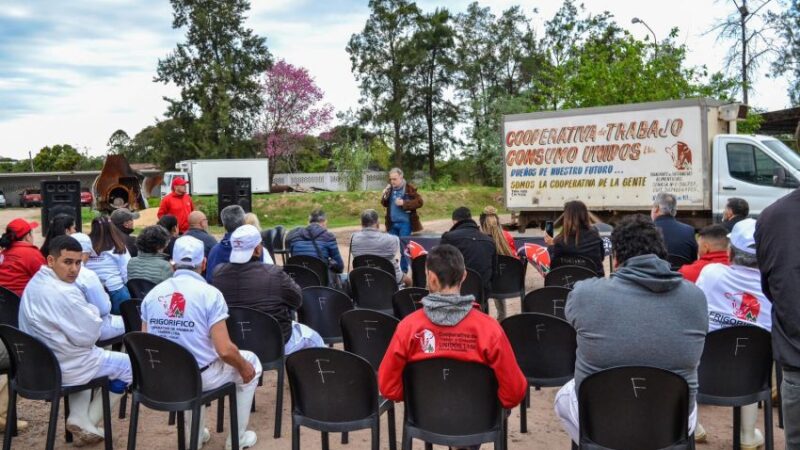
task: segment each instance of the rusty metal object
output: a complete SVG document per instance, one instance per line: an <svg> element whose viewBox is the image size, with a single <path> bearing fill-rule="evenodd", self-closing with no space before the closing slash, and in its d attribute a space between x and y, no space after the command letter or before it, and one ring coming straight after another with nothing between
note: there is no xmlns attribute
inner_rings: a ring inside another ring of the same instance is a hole
<svg viewBox="0 0 800 450"><path fill-rule="evenodd" d="M125 157L120 155L108 155L106 159L101 173L95 180L92 187L96 209L109 214L118 208L127 208L133 211L145 209L147 205L142 193L141 180L142 176L131 168Z"/></svg>

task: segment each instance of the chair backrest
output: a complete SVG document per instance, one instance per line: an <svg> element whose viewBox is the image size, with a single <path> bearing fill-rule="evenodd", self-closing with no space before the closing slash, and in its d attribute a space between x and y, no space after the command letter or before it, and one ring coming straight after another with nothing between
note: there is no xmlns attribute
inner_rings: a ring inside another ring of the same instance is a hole
<svg viewBox="0 0 800 450"><path fill-rule="evenodd" d="M346 351L356 354L366 359L371 365L377 371L399 322L396 318L378 311L362 309L345 312L340 319L344 347Z"/></svg>
<svg viewBox="0 0 800 450"><path fill-rule="evenodd" d="M626 366L603 370L586 377L581 383L578 394L579 404L579 423L581 445L595 443L605 448L623 450L655 450L688 443L689 389L686 381L679 375L660 368L637 366Z"/></svg>
<svg viewBox="0 0 800 450"><path fill-rule="evenodd" d="M725 328L712 332L707 335L698 371L698 397L742 397L755 394L771 388L772 361L771 334L760 327L743 325Z"/></svg>
<svg viewBox="0 0 800 450"><path fill-rule="evenodd" d="M565 320L565 307L568 295L571 290L567 288L558 286L549 286L534 290L525 295L522 304L522 311L528 313L541 313L548 314Z"/></svg>
<svg viewBox="0 0 800 450"><path fill-rule="evenodd" d="M419 302L429 293L427 289L415 287L401 289L394 293L392 301L394 314L396 318L401 319L410 314L418 309L422 308L422 304Z"/></svg>
<svg viewBox="0 0 800 450"><path fill-rule="evenodd" d="M284 355L284 337L280 326L277 320L268 314L251 308L231 306L229 310L229 316L226 321L229 335L232 341L239 349L253 352L262 364L268 364L282 359Z"/></svg>
<svg viewBox="0 0 800 450"><path fill-rule="evenodd" d="M327 343L340 341L342 337L339 321L342 314L354 308L352 300L345 294L340 291L328 287L317 286L302 289L303 302L298 311L298 321L307 325L319 333Z"/></svg>
<svg viewBox="0 0 800 450"><path fill-rule="evenodd" d="M514 351L518 364L527 378L532 379L535 386L561 386L573 378L574 374L577 345L576 333L572 326L564 320L546 314L534 313L524 313L506 318L501 323Z"/></svg>
<svg viewBox="0 0 800 450"><path fill-rule="evenodd" d="M587 257L579 255L564 255L553 259L550 265L551 270L559 267L568 266L577 266L586 268L598 273L598 269L599 269L593 261Z"/></svg>
<svg viewBox="0 0 800 450"><path fill-rule="evenodd" d="M412 281L414 287L427 288L427 284L425 268L427 257L427 255L422 255L411 260Z"/></svg>
<svg viewBox="0 0 800 450"><path fill-rule="evenodd" d="M381 256L368 254L363 254L353 258L353 268L368 267L376 268L384 271L395 277L396 275L395 267L393 262Z"/></svg>
<svg viewBox="0 0 800 450"><path fill-rule="evenodd" d="M485 306L486 306L484 287L483 281L481 275L477 272L471 269L467 268L467 275L461 286L461 290L460 291L462 295L467 295L471 294L475 297L475 301L480 304L483 310L486 310Z"/></svg>
<svg viewBox="0 0 800 450"><path fill-rule="evenodd" d="M154 402L171 403L187 403L199 398L202 391L202 381L197 361L191 353L179 344L153 334L140 332L132 332L126 334L123 338L125 348L130 357L133 374L133 385L144 397Z"/></svg>
<svg viewBox="0 0 800 450"><path fill-rule="evenodd" d="M492 278L492 294L517 294L524 291L525 276L527 264L516 257L504 255L497 255L497 266Z"/></svg>
<svg viewBox="0 0 800 450"><path fill-rule="evenodd" d="M275 260L274 244L275 238L275 231L272 227L268 229L263 231L262 234L262 246L266 248L274 262Z"/></svg>
<svg viewBox="0 0 800 450"><path fill-rule="evenodd" d="M353 294L353 300L357 307L382 311L390 313L393 307L392 302L393 294L399 289L394 274L390 274L380 269L372 267L359 267L350 272L348 277Z"/></svg>
<svg viewBox="0 0 800 450"><path fill-rule="evenodd" d="M134 298L120 303L120 309L126 333L141 331L142 327L141 314L141 310L142 300Z"/></svg>
<svg viewBox="0 0 800 450"><path fill-rule="evenodd" d="M285 236L286 234L285 229L282 225L278 225L274 227L273 244L273 251L286 251L285 240Z"/></svg>
<svg viewBox="0 0 800 450"><path fill-rule="evenodd" d="M443 358L432 358L408 364L403 372L403 381L406 419L411 425L430 432L454 436L477 434L495 430L501 422L500 415L504 413L497 397L497 382L493 371L486 365Z"/></svg>
<svg viewBox="0 0 800 450"><path fill-rule="evenodd" d="M545 286L560 286L572 289L575 283L582 280L597 277L597 275L594 271L584 267L574 266L562 266L549 272L545 277Z"/></svg>
<svg viewBox="0 0 800 450"><path fill-rule="evenodd" d="M676 270L683 266L692 262L690 260L684 257L679 255L670 254L667 256L667 260L670 264L672 270Z"/></svg>
<svg viewBox="0 0 800 450"><path fill-rule="evenodd" d="M328 274L328 267L326 262L316 257L305 255L296 255L288 258L286 264L303 266L315 272L324 286L328 286L329 279Z"/></svg>
<svg viewBox="0 0 800 450"><path fill-rule="evenodd" d="M0 324L6 324L14 327L18 327L18 321L20 302L20 298L13 292L0 286Z"/></svg>
<svg viewBox="0 0 800 450"><path fill-rule="evenodd" d="M7 324L1 324L0 329L0 338L8 350L11 368L10 377L14 379L18 390L26 397L37 399L52 398L55 393L60 392L62 380L60 366L54 354L42 341Z"/></svg>
<svg viewBox="0 0 800 450"><path fill-rule="evenodd" d="M320 278L312 269L298 265L287 264L283 266L283 270L302 288L317 286L322 286Z"/></svg>
<svg viewBox="0 0 800 450"><path fill-rule="evenodd" d="M293 413L324 422L346 422L369 418L378 412L378 390L376 376L372 366L364 359L352 353L329 348L309 348L290 354L286 360L286 367L291 394Z"/></svg>
<svg viewBox="0 0 800 450"><path fill-rule="evenodd" d="M127 283L128 290L132 298L144 299L147 294L156 284L151 281L144 279L130 279Z"/></svg>

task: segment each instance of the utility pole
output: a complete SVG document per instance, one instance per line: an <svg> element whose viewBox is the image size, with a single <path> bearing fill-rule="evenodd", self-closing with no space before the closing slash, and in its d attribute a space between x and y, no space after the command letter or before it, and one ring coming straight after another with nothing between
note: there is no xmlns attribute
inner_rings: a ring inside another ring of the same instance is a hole
<svg viewBox="0 0 800 450"><path fill-rule="evenodd" d="M634 17L631 22L633 24L641 24L649 30L653 37L654 55L654 59L658 59L658 41L656 35L650 26L644 21L637 17Z"/></svg>
<svg viewBox="0 0 800 450"><path fill-rule="evenodd" d="M29 149L29 158L31 170L31 172L35 172L32 155L32 153Z"/></svg>
<svg viewBox="0 0 800 450"><path fill-rule="evenodd" d="M747 18L750 14L747 7L747 0L742 0L742 5L738 7L740 15L741 38L742 52L741 50L742 68L742 88L743 102L746 106L748 103L748 92L749 88L748 84L747 65L747 43L746 24Z"/></svg>

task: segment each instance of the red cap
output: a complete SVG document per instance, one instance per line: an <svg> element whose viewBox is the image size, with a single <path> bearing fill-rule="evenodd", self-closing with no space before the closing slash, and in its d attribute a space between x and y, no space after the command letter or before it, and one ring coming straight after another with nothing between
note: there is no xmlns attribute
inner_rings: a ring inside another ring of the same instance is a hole
<svg viewBox="0 0 800 450"><path fill-rule="evenodd" d="M184 178L180 177L176 177L172 179L171 187L173 188L177 186L185 185L189 183Z"/></svg>
<svg viewBox="0 0 800 450"><path fill-rule="evenodd" d="M17 238L20 238L30 232L34 228L38 227L40 225L36 222L29 222L21 218L17 218L9 222L6 229L9 231L13 231Z"/></svg>

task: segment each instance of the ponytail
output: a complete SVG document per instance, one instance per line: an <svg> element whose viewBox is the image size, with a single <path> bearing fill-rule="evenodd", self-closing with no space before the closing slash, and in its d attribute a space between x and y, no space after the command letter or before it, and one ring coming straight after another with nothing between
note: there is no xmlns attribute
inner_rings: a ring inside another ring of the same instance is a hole
<svg viewBox="0 0 800 450"><path fill-rule="evenodd" d="M8 229L0 238L0 248L6 249L6 250L10 248L13 244L15 242L20 240L20 238L17 238L16 233Z"/></svg>

